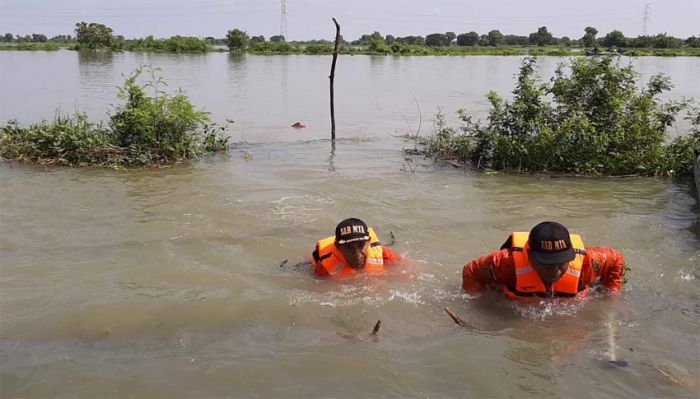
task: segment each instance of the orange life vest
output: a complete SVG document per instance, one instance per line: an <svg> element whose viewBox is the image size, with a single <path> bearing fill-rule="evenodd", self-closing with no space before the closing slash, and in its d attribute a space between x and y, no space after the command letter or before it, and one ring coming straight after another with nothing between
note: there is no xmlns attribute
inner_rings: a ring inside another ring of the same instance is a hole
<svg viewBox="0 0 700 399"><path fill-rule="evenodd" d="M585 248L579 234L570 234L571 243L575 252L575 257L569 264L567 270L561 278L550 286L550 291L545 290L545 285L537 272L530 263L529 256L528 232L513 232L510 237L510 245L515 263L516 282L515 291L503 284L502 289L509 298L516 299L537 296L544 297L555 296L562 297L585 296L587 289L579 291L579 280L585 254Z"/></svg>
<svg viewBox="0 0 700 399"><path fill-rule="evenodd" d="M335 236L331 236L318 241L312 259L312 265L314 269L323 268L328 273L318 273L316 274L343 275L347 276L354 275L363 270L366 273L375 275L384 273L383 251L382 246L371 226L368 230L370 238L370 242L363 269L355 269L349 266L341 253L335 244Z"/></svg>

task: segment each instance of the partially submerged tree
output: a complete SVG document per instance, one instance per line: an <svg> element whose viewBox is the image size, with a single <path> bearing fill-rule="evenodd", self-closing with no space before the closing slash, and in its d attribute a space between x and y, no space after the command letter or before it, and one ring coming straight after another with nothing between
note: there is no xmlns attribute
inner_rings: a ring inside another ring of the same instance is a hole
<svg viewBox="0 0 700 399"><path fill-rule="evenodd" d="M616 47L621 48L626 46L626 39L622 32L618 30L614 30L610 32L602 39L601 44L606 47Z"/></svg>
<svg viewBox="0 0 700 399"><path fill-rule="evenodd" d="M92 49L100 47L108 47L112 41L112 29L105 25L97 23L92 23L80 22L75 25L76 40L81 47Z"/></svg>
<svg viewBox="0 0 700 399"><path fill-rule="evenodd" d="M449 41L447 35L440 33L434 33L426 36L425 41L425 45L429 47L440 47L449 45Z"/></svg>
<svg viewBox="0 0 700 399"><path fill-rule="evenodd" d="M488 33L489 41L489 45L495 47L499 45L503 39L503 34L498 30L492 30Z"/></svg>
<svg viewBox="0 0 700 399"><path fill-rule="evenodd" d="M530 34L529 39L530 43L539 46L544 46L552 42L552 34L548 32L546 26L538 27L538 31Z"/></svg>
<svg viewBox="0 0 700 399"><path fill-rule="evenodd" d="M581 43L586 47L593 47L595 44L596 36L598 32L596 28L591 26L587 26L584 30L585 34L584 35L581 39Z"/></svg>
<svg viewBox="0 0 700 399"><path fill-rule="evenodd" d="M228 30L226 37L228 46L230 51L240 51L244 50L247 46L249 41L249 37L247 33L238 29Z"/></svg>
<svg viewBox="0 0 700 399"><path fill-rule="evenodd" d="M476 46L479 41L479 34L476 32L472 31L468 33L464 33L457 36L457 45L462 46Z"/></svg>

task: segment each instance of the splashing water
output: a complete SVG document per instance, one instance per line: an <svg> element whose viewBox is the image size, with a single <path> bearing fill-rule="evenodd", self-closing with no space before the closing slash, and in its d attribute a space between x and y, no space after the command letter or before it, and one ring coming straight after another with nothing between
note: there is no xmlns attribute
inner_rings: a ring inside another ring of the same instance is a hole
<svg viewBox="0 0 700 399"><path fill-rule="evenodd" d="M554 317L569 316L573 316L583 309L585 305L588 301L586 299L572 298L544 298L530 302L508 301L506 305L516 313L525 318L535 320L545 320Z"/></svg>

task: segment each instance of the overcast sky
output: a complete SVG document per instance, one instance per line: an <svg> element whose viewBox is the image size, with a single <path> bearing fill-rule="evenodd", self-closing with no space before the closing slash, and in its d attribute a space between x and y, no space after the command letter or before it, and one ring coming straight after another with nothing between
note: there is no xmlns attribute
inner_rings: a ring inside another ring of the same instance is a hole
<svg viewBox="0 0 700 399"><path fill-rule="evenodd" d="M375 31L396 36L417 35L425 36L430 33L452 31L458 34L474 30L481 34L497 28L503 33L525 35L544 25L556 36L581 37L586 26L595 26L602 35L614 29L620 30L628 37L642 34L644 4L650 4L650 16L647 28L649 34L664 33L683 38L700 34L700 0L509 0L286 0L287 39L292 40L331 39L335 33L331 17L336 17L341 26L341 32L347 40L354 40L363 34ZM42 33L47 35L72 34L75 23L81 21L102 23L112 27L115 33L129 38L146 36L167 37L174 35L223 37L229 29L238 28L246 31L251 35L263 35L267 38L280 33L281 17L281 0L0 0L0 33L10 32L16 34Z"/></svg>

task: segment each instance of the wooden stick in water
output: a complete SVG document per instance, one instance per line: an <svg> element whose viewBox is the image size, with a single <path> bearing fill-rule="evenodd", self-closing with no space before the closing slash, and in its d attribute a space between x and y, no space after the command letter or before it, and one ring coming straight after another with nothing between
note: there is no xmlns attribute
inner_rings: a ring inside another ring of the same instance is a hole
<svg viewBox="0 0 700 399"><path fill-rule="evenodd" d="M446 312L455 323L456 324L462 327L467 327L467 323L448 308L446 306L444 309Z"/></svg>
<svg viewBox="0 0 700 399"><path fill-rule="evenodd" d="M373 329L373 330L371 334L376 336L380 328L381 324L381 320L378 320Z"/></svg>
<svg viewBox="0 0 700 399"><path fill-rule="evenodd" d="M331 124L332 124L331 131L331 138L334 142L335 138L335 123L334 100L334 84L335 68L337 60L339 47L340 43L340 27L338 23L335 18L332 18L334 25L335 23L336 31L335 40L332 61L331 69L329 77L330 81L330 102Z"/></svg>

